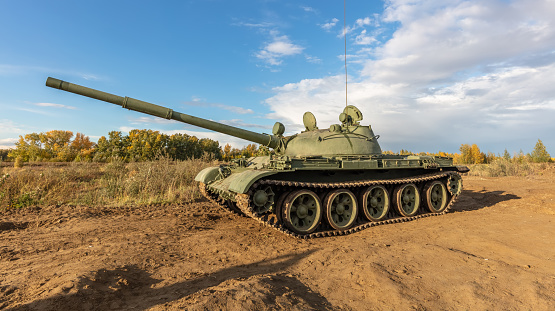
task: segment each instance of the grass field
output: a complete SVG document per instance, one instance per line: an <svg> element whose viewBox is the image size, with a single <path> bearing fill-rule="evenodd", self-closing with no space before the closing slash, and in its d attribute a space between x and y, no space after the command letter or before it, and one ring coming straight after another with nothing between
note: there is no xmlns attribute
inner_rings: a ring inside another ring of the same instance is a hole
<svg viewBox="0 0 555 311"><path fill-rule="evenodd" d="M49 162L27 163L21 168L14 168L12 163L3 162L0 173L0 208L20 208L33 205L93 205L116 206L135 204L148 204L180 202L191 202L201 197L193 178L200 170L216 163L199 160L175 161L167 159L162 159L152 162L145 162L125 163L121 162L101 163L55 163Z"/></svg>

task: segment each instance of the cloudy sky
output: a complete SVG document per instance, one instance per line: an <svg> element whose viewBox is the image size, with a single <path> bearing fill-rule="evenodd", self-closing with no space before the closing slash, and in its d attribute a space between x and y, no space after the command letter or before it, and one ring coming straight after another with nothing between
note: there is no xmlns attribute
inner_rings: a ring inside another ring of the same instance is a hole
<svg viewBox="0 0 555 311"><path fill-rule="evenodd" d="M170 107L178 111L260 132L270 132L274 121L284 122L288 135L302 130L302 113L312 110L321 129L338 122L338 115L345 106L345 82L343 22L347 30L348 103L362 110L365 124L371 124L384 150L441 151L456 152L462 143L477 144L484 151L530 152L539 138L543 141L551 155L555 154L555 0L408 1L347 1L346 21L343 17L343 1L227 1L223 0L183 1L14 1L0 0L0 148L11 147L20 135L57 129L83 133L95 140L111 131L149 128L170 134L180 132L243 146L247 142L180 123L158 119L121 109L116 106L45 87L44 82L49 76L124 96L132 97Z"/></svg>

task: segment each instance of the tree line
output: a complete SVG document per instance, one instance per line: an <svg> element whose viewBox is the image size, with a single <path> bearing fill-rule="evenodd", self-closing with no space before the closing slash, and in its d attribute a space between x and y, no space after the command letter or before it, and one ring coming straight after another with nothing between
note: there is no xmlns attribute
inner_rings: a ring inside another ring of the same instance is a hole
<svg viewBox="0 0 555 311"><path fill-rule="evenodd" d="M459 149L460 153L452 153L442 152L432 153L426 152L414 153L410 151L402 149L400 150L399 154L404 155L424 155L448 157L452 157L455 164L489 164L498 159L502 159L519 162L530 162L539 163L552 162L553 160L547 151L545 146L539 138L532 152L525 154L521 149L519 152L512 155L505 148L503 154L496 154L488 151L487 153L481 151L477 144L461 144ZM391 151L385 151L386 154L395 154Z"/></svg>
<svg viewBox="0 0 555 311"><path fill-rule="evenodd" d="M110 131L107 136L100 137L97 143L92 142L89 137L81 133L74 134L70 131L56 130L40 133L33 133L20 136L13 149L0 150L0 160L14 160L18 162L41 161L51 161L68 162L72 161L101 162L108 162L114 159L126 161L150 161L162 156L168 157L175 160L182 160L204 158L229 161L234 158L270 154L269 148L251 143L241 149L233 148L228 144L221 148L219 142L205 138L201 139L185 134L177 134L169 135L156 131L144 129L133 129L126 136L120 131Z"/></svg>
<svg viewBox="0 0 555 311"><path fill-rule="evenodd" d="M107 136L101 136L97 143L91 142L88 136L81 133L74 134L70 131L56 130L40 133L33 133L20 136L13 149L5 150L0 150L0 160L14 160L18 162L41 161L58 161L62 162L79 161L109 162L115 159L126 161L151 161L161 156L168 157L175 160L181 160L205 158L228 161L235 158L269 155L272 151L267 147L255 144L250 144L240 149L234 148L228 144L220 148L219 142L205 138L201 139L185 134L177 134L169 135L156 131L144 129L133 129L126 136L120 131L110 131ZM476 144L462 144L459 149L460 153L448 153L444 152L430 153L426 152L416 153L403 149L397 154L406 155L426 155L452 157L455 164L487 164L501 158L514 161L543 162L553 161L542 141L539 138L532 152L525 154L521 151L513 156L505 149L503 154L495 154L491 152L483 153ZM384 151L385 154L393 154L393 151Z"/></svg>

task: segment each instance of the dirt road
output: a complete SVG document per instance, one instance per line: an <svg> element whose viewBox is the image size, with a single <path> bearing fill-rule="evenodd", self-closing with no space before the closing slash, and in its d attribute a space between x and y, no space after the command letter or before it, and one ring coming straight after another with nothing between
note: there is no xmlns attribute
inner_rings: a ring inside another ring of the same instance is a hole
<svg viewBox="0 0 555 311"><path fill-rule="evenodd" d="M194 310L230 309L235 310L312 309L323 310L410 309L431 310L446 309L555 310L555 167L541 175L497 178L464 177L464 193L454 206L454 211L439 217L430 217L411 222L374 227L349 236L304 240L290 238L247 218L231 215L206 202L183 205L136 207L115 210L95 207L57 207L2 213L0 220L0 310L104 310L113 309L160 310L184 308Z"/></svg>

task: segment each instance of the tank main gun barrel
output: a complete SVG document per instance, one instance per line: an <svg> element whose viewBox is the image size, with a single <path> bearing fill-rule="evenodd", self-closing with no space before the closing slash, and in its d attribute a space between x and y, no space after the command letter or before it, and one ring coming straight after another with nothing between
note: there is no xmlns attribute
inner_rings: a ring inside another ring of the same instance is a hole
<svg viewBox="0 0 555 311"><path fill-rule="evenodd" d="M89 88L50 77L46 79L46 86L103 101L121 106L121 107L162 118L175 120L232 136L254 142L272 148L277 148L280 144L280 138L274 135L262 134L227 125L178 112L171 109L128 97L123 97Z"/></svg>

